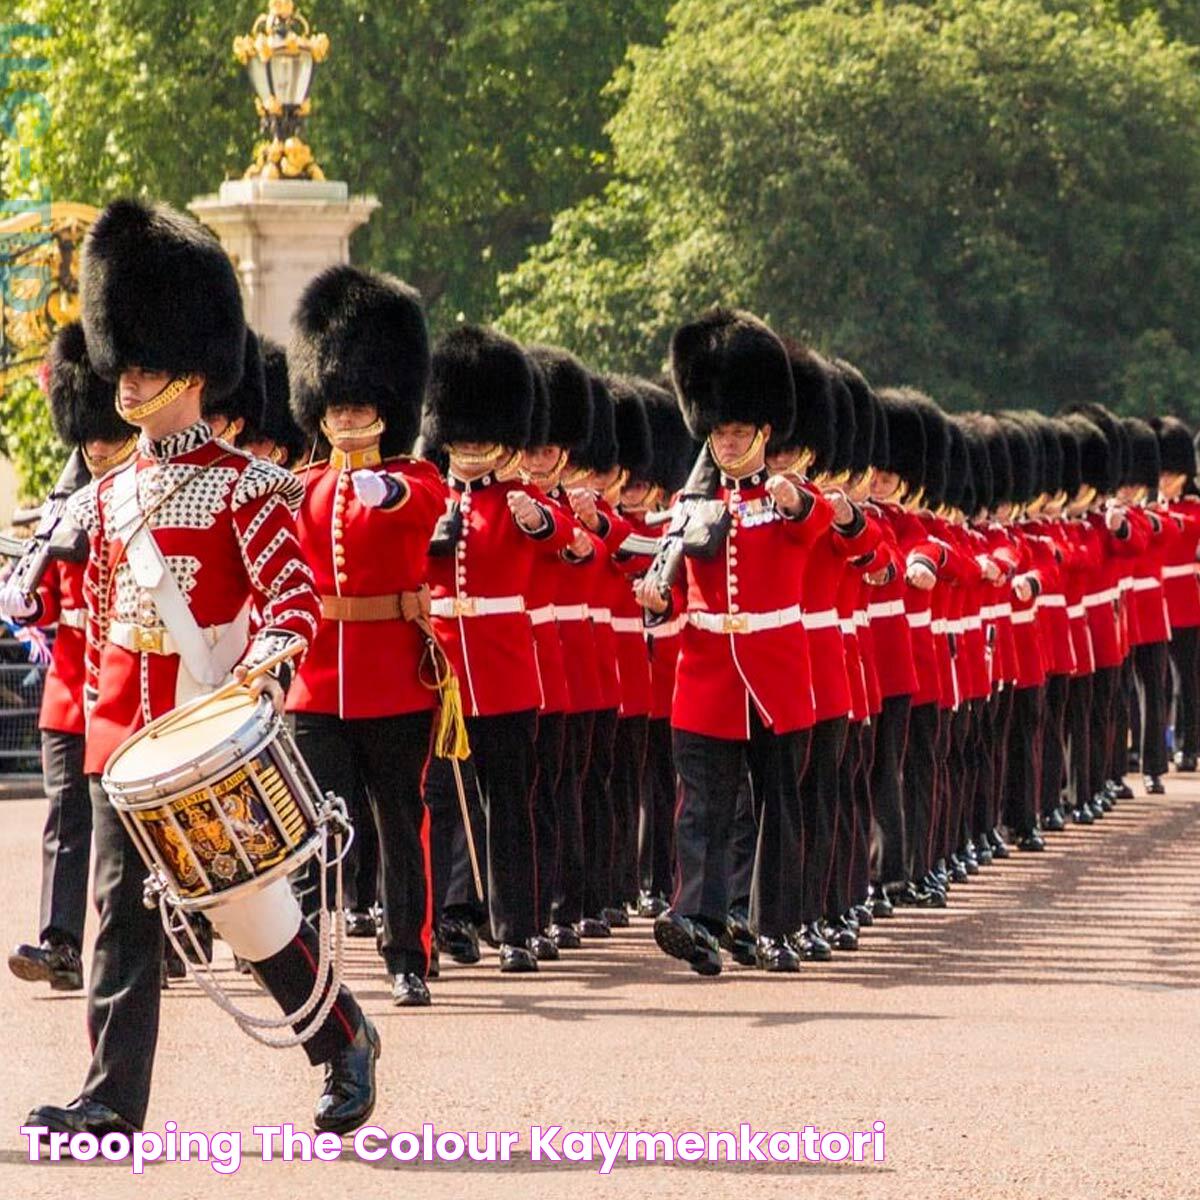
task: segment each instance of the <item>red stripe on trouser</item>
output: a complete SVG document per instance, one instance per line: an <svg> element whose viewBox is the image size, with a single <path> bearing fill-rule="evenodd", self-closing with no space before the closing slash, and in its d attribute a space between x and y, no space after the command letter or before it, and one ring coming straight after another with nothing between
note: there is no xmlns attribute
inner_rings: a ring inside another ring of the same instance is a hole
<svg viewBox="0 0 1200 1200"><path fill-rule="evenodd" d="M355 1034L342 1010L339 1002L335 1000L331 1010L331 1015L335 1016L345 1031L348 1041L353 1041ZM318 973L317 963L313 960L308 948L298 934L293 939L293 943L299 948L310 968L315 983Z"/></svg>

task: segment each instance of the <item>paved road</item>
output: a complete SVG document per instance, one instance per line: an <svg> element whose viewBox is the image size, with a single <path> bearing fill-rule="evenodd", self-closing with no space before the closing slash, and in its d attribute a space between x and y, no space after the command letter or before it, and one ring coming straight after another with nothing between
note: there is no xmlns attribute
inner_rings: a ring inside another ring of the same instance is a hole
<svg viewBox="0 0 1200 1200"><path fill-rule="evenodd" d="M952 894L948 910L908 912L865 932L861 951L791 977L768 977L736 967L708 982L655 951L646 921L533 977L501 978L491 956L474 968L446 966L431 1011L391 1010L385 981L366 945L355 943L350 978L383 1033L382 1100L374 1121L387 1130L523 1131L508 1164L362 1162L348 1146L336 1163L263 1162L251 1127L292 1121L303 1130L320 1082L298 1051L267 1051L249 1042L189 984L167 995L149 1128L242 1132L242 1163L233 1179L240 1195L271 1197L338 1189L354 1196L656 1197L818 1195L834 1198L1180 1197L1200 1195L1193 1137L1200 1124L1200 934L1200 786L1195 778L1171 778L1167 797L1126 802L1099 824L1051 837L1049 851L996 864ZM139 1178L124 1164L28 1165L17 1129L30 1106L73 1096L87 1060L82 1000L23 985L0 975L0 1034L6 1083L0 1132L0 1188L5 1196L206 1197L230 1185L203 1163L151 1164ZM887 1124L882 1164L618 1164L607 1177L589 1165L534 1163L529 1153L529 1126L562 1125L564 1130L735 1131L744 1120L758 1129L870 1130L877 1119ZM36 913L38 803L0 805L0 943L28 936ZM245 980L228 971L231 988L245 990Z"/></svg>

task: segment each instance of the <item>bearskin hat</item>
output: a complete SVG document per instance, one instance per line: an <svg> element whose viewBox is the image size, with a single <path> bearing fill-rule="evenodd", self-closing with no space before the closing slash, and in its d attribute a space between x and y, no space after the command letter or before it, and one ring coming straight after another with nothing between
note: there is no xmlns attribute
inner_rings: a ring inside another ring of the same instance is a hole
<svg viewBox="0 0 1200 1200"><path fill-rule="evenodd" d="M572 449L571 462L578 468L604 474L617 465L618 457L617 434L613 400L605 381L597 375L588 373L593 413L592 429L588 441Z"/></svg>
<svg viewBox="0 0 1200 1200"><path fill-rule="evenodd" d="M714 308L674 331L670 347L670 373L683 415L692 436L704 440L720 423L743 422L757 426L770 425L773 435L788 438L796 414L795 386L786 351L777 336L761 320L743 311Z"/></svg>
<svg viewBox="0 0 1200 1200"><path fill-rule="evenodd" d="M93 439L115 442L123 442L138 431L121 419L116 410L114 385L96 374L89 361L83 327L78 321L61 327L53 337L48 350L46 366L46 394L55 431L65 445L75 447Z"/></svg>
<svg viewBox="0 0 1200 1200"><path fill-rule="evenodd" d="M1025 411L1016 415L1024 425L1034 442L1038 463L1037 494L1053 495L1062 490L1062 447L1053 425L1047 417L1037 411Z"/></svg>
<svg viewBox="0 0 1200 1200"><path fill-rule="evenodd" d="M587 372L576 358L565 350L554 346L535 345L526 347L526 354L530 362L541 368L547 391L547 408L543 422L537 422L538 428L532 433L530 445L553 445L568 450L587 442L590 436L593 417L592 394ZM535 440L539 435L545 439L540 443Z"/></svg>
<svg viewBox="0 0 1200 1200"><path fill-rule="evenodd" d="M906 389L886 388L877 393L886 417L888 452L882 468L898 475L913 492L922 485L925 473L926 439L925 426Z"/></svg>
<svg viewBox="0 0 1200 1200"><path fill-rule="evenodd" d="M973 496L971 496L970 461L966 440L960 427L951 417L944 420L947 443L946 472L942 501L948 508L960 511L968 511L973 508Z"/></svg>
<svg viewBox="0 0 1200 1200"><path fill-rule="evenodd" d="M853 473L861 473L871 466L876 430L876 406L869 386L863 375L852 364L840 359L834 359L833 365L837 375L852 397L854 421L854 443L850 461L850 467Z"/></svg>
<svg viewBox="0 0 1200 1200"><path fill-rule="evenodd" d="M853 470L856 430L854 397L840 373L831 366L830 377L835 423L835 434L834 451L830 466L830 473L835 475L844 471L849 472Z"/></svg>
<svg viewBox="0 0 1200 1200"><path fill-rule="evenodd" d="M204 376L206 397L214 402L234 391L243 371L246 334L242 297L233 264L214 234L192 218L164 205L123 198L109 204L92 225L84 241L80 285L83 323L90 361L98 375L114 383L124 369L135 366L176 376L194 373Z"/></svg>
<svg viewBox="0 0 1200 1200"><path fill-rule="evenodd" d="M872 390L870 394L874 412L873 431L870 465L878 470L888 470L891 454L889 421L885 407L877 394Z"/></svg>
<svg viewBox="0 0 1200 1200"><path fill-rule="evenodd" d="M419 292L394 277L345 265L335 265L318 274L304 289L293 315L287 355L291 409L301 429L311 438L318 436L321 418L329 407L371 403L386 425L380 444L385 456L409 451L417 431L422 400L430 368L429 338Z"/></svg>
<svg viewBox="0 0 1200 1200"><path fill-rule="evenodd" d="M1161 462L1157 437L1149 424L1138 417L1124 417L1122 422L1129 439L1131 454L1131 468L1127 477L1130 484L1144 486L1157 493L1161 471Z"/></svg>
<svg viewBox="0 0 1200 1200"><path fill-rule="evenodd" d="M956 416L951 419L961 431L964 439L970 466L971 494L971 505L963 509L969 516L991 508L994 503L994 479L985 430L981 422L974 416Z"/></svg>
<svg viewBox="0 0 1200 1200"><path fill-rule="evenodd" d="M1120 454L1114 455L1111 444L1101 427L1081 412L1068 412L1062 419L1074 435L1079 446L1080 475L1083 483L1093 487L1099 495L1109 495L1114 494L1119 483Z"/></svg>
<svg viewBox="0 0 1200 1200"><path fill-rule="evenodd" d="M943 502L946 484L948 439L945 416L937 405L928 395L912 387L894 389L912 409L924 429L923 474L914 482L924 487L926 503L933 509Z"/></svg>
<svg viewBox="0 0 1200 1200"><path fill-rule="evenodd" d="M1061 411L1061 415L1076 415L1085 419L1100 432L1106 444L1107 465L1105 471L1106 487L1099 487L1088 475L1085 468L1084 479L1105 494L1113 494L1127 475L1129 451L1128 439L1120 421L1100 403L1084 403L1069 406Z"/></svg>
<svg viewBox="0 0 1200 1200"><path fill-rule="evenodd" d="M642 397L651 433L652 459L647 478L653 484L659 487L668 495L672 495L682 487L696 458L697 446L689 434L674 398L668 390L648 380L636 378L635 383Z"/></svg>
<svg viewBox="0 0 1200 1200"><path fill-rule="evenodd" d="M287 354L283 346L264 335L259 335L260 353L263 367L265 391L261 424L254 430L248 430L250 440L257 434L284 448L287 463L293 463L301 457L308 443L304 432L296 422L290 408Z"/></svg>
<svg viewBox="0 0 1200 1200"><path fill-rule="evenodd" d="M530 434L527 445L530 449L546 445L550 419L549 392L545 374L542 365L526 354L532 375L534 396L530 425Z"/></svg>
<svg viewBox="0 0 1200 1200"><path fill-rule="evenodd" d="M1071 424L1063 418L1056 417L1050 419L1050 425L1058 442L1061 461L1060 488L1069 499L1076 496L1083 482L1081 471L1081 450L1079 438Z"/></svg>
<svg viewBox="0 0 1200 1200"><path fill-rule="evenodd" d="M813 474L829 471L836 452L836 416L832 370L829 363L816 352L786 337L783 341L793 379L795 399L795 418L789 430L773 430L767 449L768 454L782 453L789 450L807 449L813 453Z"/></svg>
<svg viewBox="0 0 1200 1200"><path fill-rule="evenodd" d="M992 508L1013 501L1013 467L1007 440L998 420L991 413L979 413L971 419L977 426L983 438L987 450L992 479Z"/></svg>
<svg viewBox="0 0 1200 1200"><path fill-rule="evenodd" d="M203 415L207 418L222 416L232 423L240 419L245 429L255 429L261 426L265 404L265 379L259 339L253 331L248 329L245 342L244 363L241 377L236 387L224 396L214 397L206 391L203 400Z"/></svg>
<svg viewBox="0 0 1200 1200"><path fill-rule="evenodd" d="M605 378L613 403L617 445L617 465L627 472L629 480L645 481L651 465L653 454L650 427L642 395L635 382L626 376L612 375Z"/></svg>
<svg viewBox="0 0 1200 1200"><path fill-rule="evenodd" d="M531 365L517 342L495 329L476 325L462 325L443 335L434 350L421 429L428 443L445 446L458 442L489 442L521 450L529 444L534 402L534 383Z"/></svg>
<svg viewBox="0 0 1200 1200"><path fill-rule="evenodd" d="M1000 413L998 418L1002 435L1007 443L1009 458L1012 465L1012 485L1010 498L1014 503L1023 504L1033 499L1040 492L1040 448L1026 425L1010 413Z"/></svg>
<svg viewBox="0 0 1200 1200"><path fill-rule="evenodd" d="M1174 474L1184 474L1189 480L1197 474L1197 456L1192 432L1184 422L1173 416L1154 417L1150 422L1158 440L1162 472Z"/></svg>

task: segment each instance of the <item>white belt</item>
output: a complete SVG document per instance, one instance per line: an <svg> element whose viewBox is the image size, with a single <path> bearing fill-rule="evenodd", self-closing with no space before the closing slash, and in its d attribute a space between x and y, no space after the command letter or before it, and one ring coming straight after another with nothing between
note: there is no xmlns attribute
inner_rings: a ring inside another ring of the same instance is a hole
<svg viewBox="0 0 1200 1200"><path fill-rule="evenodd" d="M1027 624L1032 623L1035 619L1036 614L1033 608L1021 611L1014 611L1011 616L1011 620L1014 625Z"/></svg>
<svg viewBox="0 0 1200 1200"><path fill-rule="evenodd" d="M961 622L962 631L975 631L982 630L983 619L981 614L978 614L964 618Z"/></svg>
<svg viewBox="0 0 1200 1200"><path fill-rule="evenodd" d="M621 633L632 633L641 634L644 629L644 621L639 617L612 617L611 622L614 632Z"/></svg>
<svg viewBox="0 0 1200 1200"><path fill-rule="evenodd" d="M871 620L880 617L892 617L904 615L905 609L903 600L897 600L869 604L867 611L868 616Z"/></svg>
<svg viewBox="0 0 1200 1200"><path fill-rule="evenodd" d="M1196 573L1196 563L1189 563L1187 564L1170 565L1162 567L1162 575L1164 579L1171 578L1180 578L1190 576Z"/></svg>
<svg viewBox="0 0 1200 1200"><path fill-rule="evenodd" d="M612 616L611 609L606 607L598 607L588 606L588 614L592 621L599 624L612 624Z"/></svg>
<svg viewBox="0 0 1200 1200"><path fill-rule="evenodd" d="M589 607L585 604L577 604L573 605L554 605L554 618L558 622L586 620L589 614Z"/></svg>
<svg viewBox="0 0 1200 1200"><path fill-rule="evenodd" d="M80 608L64 608L59 611L58 621L59 625L75 629L83 629L86 624L86 609Z"/></svg>
<svg viewBox="0 0 1200 1200"><path fill-rule="evenodd" d="M679 635L688 621L687 614L683 613L678 615L669 622L657 626L651 627L646 630L648 636L653 639L664 639Z"/></svg>
<svg viewBox="0 0 1200 1200"><path fill-rule="evenodd" d="M177 655L181 652L177 641L164 627L148 627L121 621L114 621L109 624L108 641L124 649L136 653L149 653L161 655ZM199 628L200 632L209 647L216 644L232 623Z"/></svg>
<svg viewBox="0 0 1200 1200"><path fill-rule="evenodd" d="M1086 607L1096 607L1111 603L1115 601L1119 598L1119 588L1113 587L1102 591L1083 596L1083 605Z"/></svg>
<svg viewBox="0 0 1200 1200"><path fill-rule="evenodd" d="M867 610L858 610L853 613L853 620L856 627L865 628L869 626L869 616Z"/></svg>
<svg viewBox="0 0 1200 1200"><path fill-rule="evenodd" d="M551 604L529 610L528 614L532 625L537 626L550 623L554 621L556 617L555 605Z"/></svg>
<svg viewBox="0 0 1200 1200"><path fill-rule="evenodd" d="M983 605L980 610L980 618L987 621L994 620L999 614L999 606L993 605L994 606Z"/></svg>
<svg viewBox="0 0 1200 1200"><path fill-rule="evenodd" d="M688 620L691 625L705 631L725 634L748 633L780 628L801 622L802 616L798 603L784 609L767 612L741 613L717 613L698 611L688 613Z"/></svg>
<svg viewBox="0 0 1200 1200"><path fill-rule="evenodd" d="M854 635L856 632L856 625L853 617L849 618L844 618L840 619L839 623L842 634L846 636Z"/></svg>
<svg viewBox="0 0 1200 1200"><path fill-rule="evenodd" d="M1068 618L1072 620L1076 620L1085 617L1086 611L1084 604L1080 603L1081 604L1071 605L1067 608Z"/></svg>
<svg viewBox="0 0 1200 1200"><path fill-rule="evenodd" d="M1062 594L1042 594L1038 599L1038 604L1043 607L1066 607L1066 597Z"/></svg>
<svg viewBox="0 0 1200 1200"><path fill-rule="evenodd" d="M1158 578L1152 577L1139 577L1132 580L1132 589L1135 591L1150 591L1161 587L1161 582Z"/></svg>
<svg viewBox="0 0 1200 1200"><path fill-rule="evenodd" d="M840 619L837 610L833 608L816 612L804 612L801 619L806 630L816 630L839 627Z"/></svg>
<svg viewBox="0 0 1200 1200"><path fill-rule="evenodd" d="M932 621L931 613L928 610L923 612L915 612L907 614L907 620L910 627L914 629L929 626Z"/></svg>
<svg viewBox="0 0 1200 1200"><path fill-rule="evenodd" d="M1131 590L1134 586L1134 581L1132 577L1122 577L1119 582L1118 587L1118 591L1126 591Z"/></svg>
<svg viewBox="0 0 1200 1200"><path fill-rule="evenodd" d="M949 631L950 622L942 617L938 619L931 619L931 630L936 635L948 633Z"/></svg>
<svg viewBox="0 0 1200 1200"><path fill-rule="evenodd" d="M517 614L525 611L524 597L518 595L499 597L444 597L433 599L431 603L431 615L445 618L476 617L496 615Z"/></svg>

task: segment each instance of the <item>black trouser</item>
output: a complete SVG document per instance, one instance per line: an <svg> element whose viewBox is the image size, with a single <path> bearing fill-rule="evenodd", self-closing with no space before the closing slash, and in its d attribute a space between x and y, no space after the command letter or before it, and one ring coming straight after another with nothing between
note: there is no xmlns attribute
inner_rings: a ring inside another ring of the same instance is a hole
<svg viewBox="0 0 1200 1200"><path fill-rule="evenodd" d="M870 886L870 856L873 815L873 802L870 782L875 751L877 724L870 720L859 724L859 751L851 785L852 803L852 838L853 850L849 878L849 897L851 905L865 902L868 898Z"/></svg>
<svg viewBox="0 0 1200 1200"><path fill-rule="evenodd" d="M831 814L831 840L829 858L824 880L820 912L828 917L836 917L846 913L850 906L850 879L854 860L855 820L854 781L861 755L861 722L852 721L847 724L843 751L837 764L837 784L834 809Z"/></svg>
<svg viewBox="0 0 1200 1200"><path fill-rule="evenodd" d="M939 722L939 707L934 701L911 708L903 781L904 808L909 858L907 878L920 881L932 868L932 820L935 807L938 782Z"/></svg>
<svg viewBox="0 0 1200 1200"><path fill-rule="evenodd" d="M671 904L681 913L698 921L715 934L723 930L729 906L729 843L741 777L749 764L758 834L750 901L750 924L758 934L779 938L800 927L801 859L803 840L798 782L806 766L810 737L808 729L778 735L763 725L755 709L750 710L751 734L747 742L720 739L675 729L673 743L679 790L676 820L677 881Z"/></svg>
<svg viewBox="0 0 1200 1200"><path fill-rule="evenodd" d="M613 870L608 903L615 908L636 903L638 890L637 847L638 823L642 802L642 778L647 749L648 717L641 715L618 719L614 745L613 765L610 788L613 812Z"/></svg>
<svg viewBox="0 0 1200 1200"><path fill-rule="evenodd" d="M431 818L431 861L435 927L445 918L457 918L479 926L487 920L486 878L481 865L486 862L486 824L473 760L469 759L458 764L472 835L476 863L481 864L479 885L477 889L453 761L434 757L426 774L425 795Z"/></svg>
<svg viewBox="0 0 1200 1200"><path fill-rule="evenodd" d="M977 699L970 701L971 718L966 754L972 766L969 776L969 790L966 794L963 815L962 842L963 847L969 841L976 844L988 828L989 802L992 786L992 761L991 744L994 695Z"/></svg>
<svg viewBox="0 0 1200 1200"><path fill-rule="evenodd" d="M429 757L433 713L427 710L385 717L345 719L333 714L296 712L296 743L321 790L345 797L361 782L371 816L361 815L360 826L372 821L379 842L377 890L383 912L378 947L389 974L414 973L424 978L428 972L432 918L429 812L423 796L424 775ZM296 879L306 913L311 916L319 902L319 870L313 858Z"/></svg>
<svg viewBox="0 0 1200 1200"><path fill-rule="evenodd" d="M1165 640L1136 646L1133 651L1134 678L1140 722L1140 760L1142 773L1146 776L1161 776L1167 771L1168 763L1165 735L1168 674L1168 644Z"/></svg>
<svg viewBox="0 0 1200 1200"><path fill-rule="evenodd" d="M933 860L940 861L961 848L962 815L966 797L973 789L973 771L969 768L966 755L970 726L970 707L968 701L962 701L956 709L943 710L941 720L941 772L938 791L938 808L934 833Z"/></svg>
<svg viewBox="0 0 1200 1200"><path fill-rule="evenodd" d="M801 814L804 845L802 860L802 923L810 923L823 916L834 916L824 911L826 886L833 859L835 829L838 817L841 762L846 750L848 719L843 716L818 722L813 728L807 767L800 781Z"/></svg>
<svg viewBox="0 0 1200 1200"><path fill-rule="evenodd" d="M1065 726L1070 677L1064 674L1051 674L1045 684L1042 724L1040 792L1039 811L1045 817L1060 806L1064 777L1065 751Z"/></svg>
<svg viewBox="0 0 1200 1200"><path fill-rule="evenodd" d="M83 735L44 729L41 734L43 781L49 805L43 832L39 936L40 941L65 941L81 950L86 914L92 827L92 809L87 778L83 771L85 739Z"/></svg>
<svg viewBox="0 0 1200 1200"><path fill-rule="evenodd" d="M673 851L673 821L675 774L669 719L656 718L649 720L638 836L638 863L640 888L652 896L667 897L671 890Z"/></svg>
<svg viewBox="0 0 1200 1200"><path fill-rule="evenodd" d="M614 820L611 787L615 739L618 720L616 708L596 711L593 724L590 755L582 791L582 816L584 863L583 915L592 918L602 918L603 909L610 904L613 863Z"/></svg>
<svg viewBox="0 0 1200 1200"><path fill-rule="evenodd" d="M537 912L538 930L548 928L559 853L561 786L566 737L566 719L563 713L543 713L539 715L536 739L537 779L534 795L534 826L538 885Z"/></svg>
<svg viewBox="0 0 1200 1200"><path fill-rule="evenodd" d="M81 1094L109 1106L137 1127L143 1125L149 1096L158 1031L161 996L160 974L164 937L158 909L147 909L142 900L147 868L101 788L98 776L89 777L95 838L94 900L100 917L89 985L87 1021L93 1056ZM315 982L319 948L315 930L303 919L296 937L282 951L253 966L257 976L285 1013L297 1010L308 997ZM343 986L333 1007L314 1037L303 1045L311 1064L326 1062L351 1041L363 1017L352 994Z"/></svg>
<svg viewBox="0 0 1200 1200"><path fill-rule="evenodd" d="M554 924L576 925L583 916L585 881L585 861L583 810L583 788L590 761L593 730L596 713L589 712L567 714L565 722L565 740L560 783L558 812L560 822L558 848L553 878L547 890L551 897L551 919Z"/></svg>
<svg viewBox="0 0 1200 1200"><path fill-rule="evenodd" d="M1132 658L1132 652L1119 667L1113 700L1113 730L1106 778L1121 782L1129 766L1131 700L1135 705Z"/></svg>
<svg viewBox="0 0 1200 1200"><path fill-rule="evenodd" d="M1043 709L1043 687L1014 688L1013 711L1009 731L1004 815L1006 824L1019 836L1027 835L1037 829L1037 807L1040 784L1041 732L1040 725Z"/></svg>
<svg viewBox="0 0 1200 1200"><path fill-rule="evenodd" d="M359 771L358 777L346 798L348 812L355 826L355 836L343 868L344 876L345 905L348 911L366 913L380 901L379 886L380 857L379 838L366 788Z"/></svg>
<svg viewBox="0 0 1200 1200"><path fill-rule="evenodd" d="M1016 691L1015 685L1005 684L994 697L995 703L991 728L992 744L992 789L989 829L996 829L1003 821L1010 734Z"/></svg>
<svg viewBox="0 0 1200 1200"><path fill-rule="evenodd" d="M487 893L492 930L497 943L522 945L538 932L536 850L533 819L533 798L536 770L535 742L537 723L537 710L529 709L511 713L467 718L467 727L486 822Z"/></svg>
<svg viewBox="0 0 1200 1200"><path fill-rule="evenodd" d="M738 786L736 809L733 826L729 838L729 856L728 891L730 908L738 907L749 911L758 834L751 780L748 768L743 767Z"/></svg>
<svg viewBox="0 0 1200 1200"><path fill-rule="evenodd" d="M1173 685L1174 711L1173 724L1173 748L1178 753L1194 757L1200 754L1200 626L1173 627L1169 644Z"/></svg>
<svg viewBox="0 0 1200 1200"><path fill-rule="evenodd" d="M881 844L881 860L874 878L883 885L898 885L908 880L908 856L902 781L906 756L911 699L907 694L884 698L882 710L875 720L874 757L870 772L869 787L872 802L874 823L879 829Z"/></svg>
<svg viewBox="0 0 1200 1200"><path fill-rule="evenodd" d="M1092 782L1092 766L1090 744L1091 722L1091 709L1093 702L1093 674L1071 676L1069 681L1065 723L1066 745L1066 777L1069 807L1076 808L1090 801L1095 792Z"/></svg>
<svg viewBox="0 0 1200 1200"><path fill-rule="evenodd" d="M1112 778L1110 774L1116 725L1116 695L1121 683L1121 667L1111 666L1097 669L1092 676L1093 693L1090 714L1090 735L1089 739L1091 792L1093 797L1103 789L1105 782Z"/></svg>

